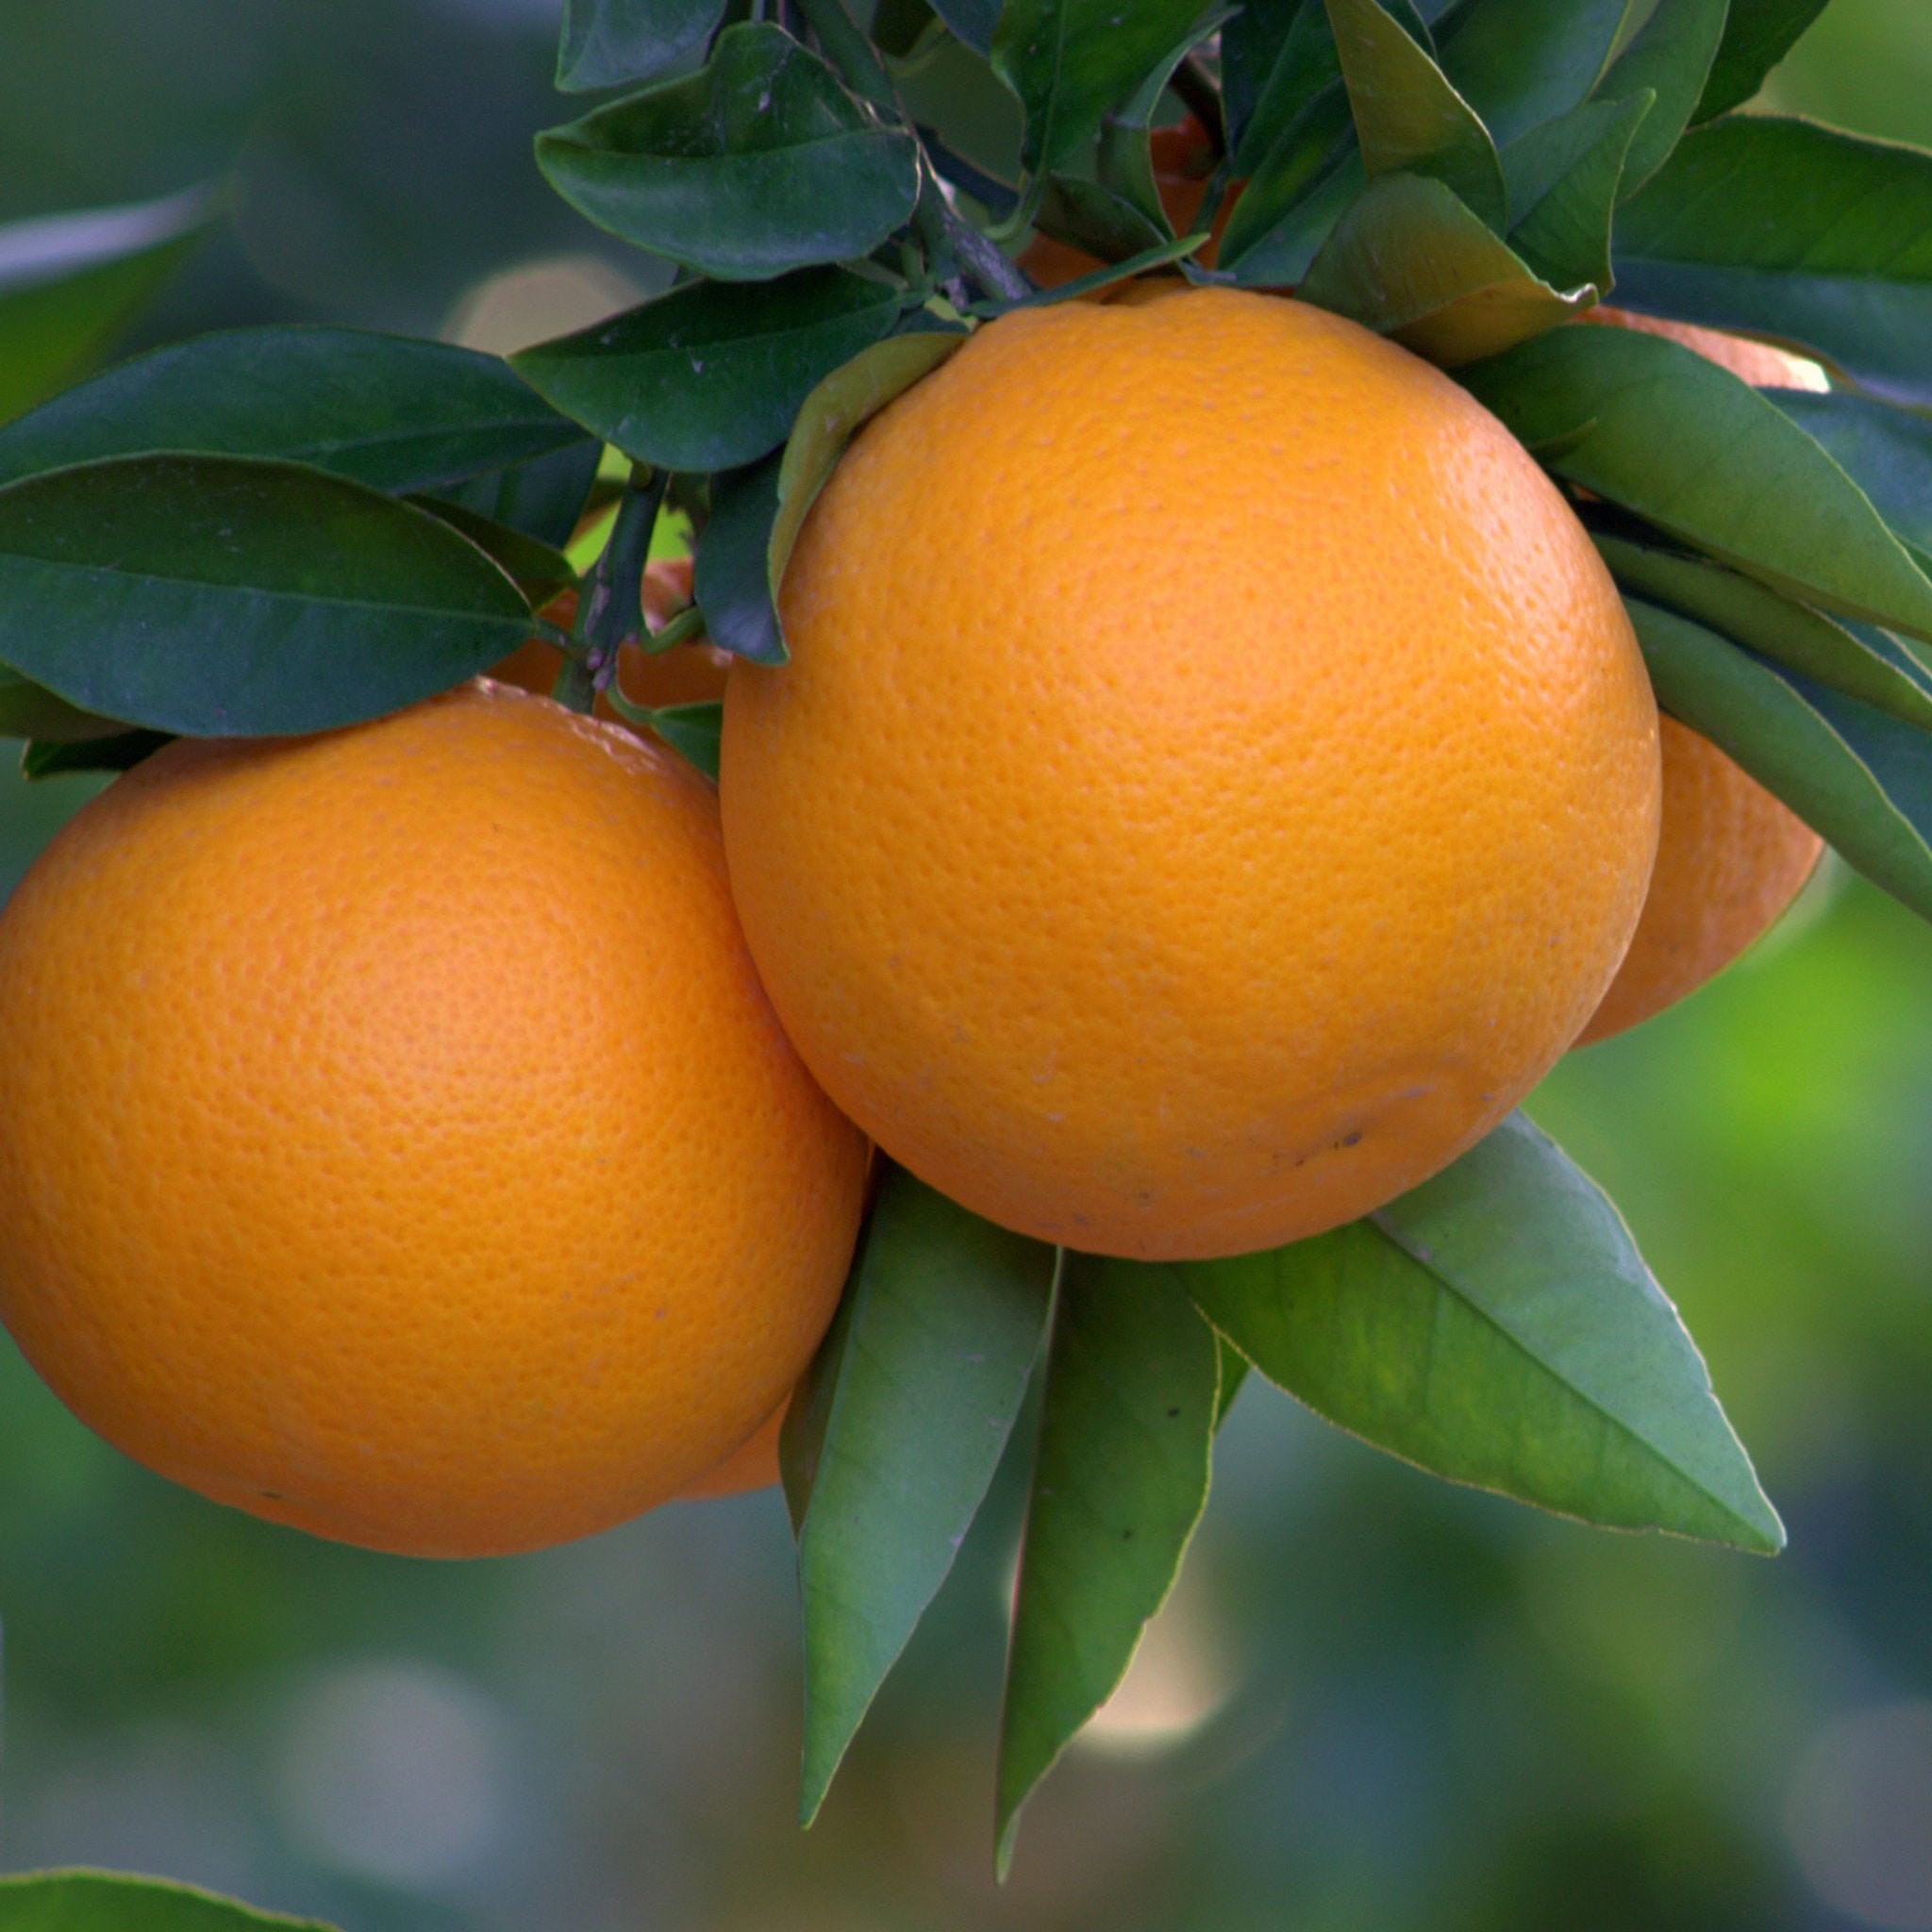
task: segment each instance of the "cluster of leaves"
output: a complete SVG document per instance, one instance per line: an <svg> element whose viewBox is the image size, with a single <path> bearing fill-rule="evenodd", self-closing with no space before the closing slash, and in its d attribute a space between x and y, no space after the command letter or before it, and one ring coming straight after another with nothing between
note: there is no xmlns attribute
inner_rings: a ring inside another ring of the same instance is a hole
<svg viewBox="0 0 1932 1932"><path fill-rule="evenodd" d="M1210 11L1190 0L881 0L867 29L838 1L570 0L558 68L562 88L627 90L539 140L539 164L585 216L678 272L666 294L510 360L330 328L247 331L181 343L114 369L0 426L0 730L26 738L30 772L126 764L170 733L290 732L348 724L484 670L528 633L559 588L583 588L572 677L586 696L639 619L635 564L667 505L697 531L696 600L714 642L764 664L786 655L774 590L810 500L857 428L992 315L1168 263L1201 283L1290 287L1448 368L1509 425L1573 498L1625 593L1662 702L1793 805L1859 871L1932 915L1932 157L1767 115L1737 113L1824 5L1815 0L1246 0ZM1776 1550L1783 1534L1714 1398L1702 1360L1608 1201L1520 1117L1440 1176L1365 1221L1276 1253L1169 1267L1066 1255L987 1225L900 1172L888 1173L836 1324L787 1424L784 1462L804 1587L807 1817L947 1569L1033 1386L1040 1418L1012 1627L998 1785L1001 1859L1026 1795L1119 1679L1173 1579L1208 1490L1214 1433L1249 1365L1336 1423L1425 1469L1587 1520ZM1613 290L1629 305L1787 342L1831 371L1830 393L1762 392L1667 339L1571 325ZM1219 156L1197 231L1176 236L1158 191L1149 130L1185 105ZM1034 290L1008 247L1036 227L1107 264L1064 289ZM586 585L564 551L589 511L617 494L616 535ZM702 753L708 721L659 719L669 738ZM0 236L0 341L10 315Z"/></svg>

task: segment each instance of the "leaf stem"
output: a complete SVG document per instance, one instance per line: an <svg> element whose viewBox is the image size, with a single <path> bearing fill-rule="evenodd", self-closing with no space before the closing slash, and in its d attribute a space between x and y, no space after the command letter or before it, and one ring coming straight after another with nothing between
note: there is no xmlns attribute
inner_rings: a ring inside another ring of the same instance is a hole
<svg viewBox="0 0 1932 1932"><path fill-rule="evenodd" d="M968 278L989 295L1009 303L1023 301L1035 292L1032 283L996 243L958 214L950 205L940 178L922 144L922 185L914 221L930 247L943 247L951 252Z"/></svg>
<svg viewBox="0 0 1932 1932"><path fill-rule="evenodd" d="M672 481L672 473L634 464L620 502L610 537L585 582L565 665L552 694L558 701L584 713L592 710L597 691L609 681L623 643L644 633L645 625L641 604L641 581L653 533Z"/></svg>

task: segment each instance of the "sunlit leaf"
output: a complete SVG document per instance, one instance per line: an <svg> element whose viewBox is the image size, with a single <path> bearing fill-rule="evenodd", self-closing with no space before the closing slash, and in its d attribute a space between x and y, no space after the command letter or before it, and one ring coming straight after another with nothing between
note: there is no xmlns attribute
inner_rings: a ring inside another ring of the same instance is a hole
<svg viewBox="0 0 1932 1932"><path fill-rule="evenodd" d="M555 81L559 91L575 92L610 88L644 80L679 61L701 45L724 17L724 0L566 0Z"/></svg>
<svg viewBox="0 0 1932 1932"><path fill-rule="evenodd" d="M1771 1553L1783 1546L1783 1531L1714 1396L1704 1362L1610 1202L1538 1128L1517 1114L1441 1174L1363 1221L1270 1253L1185 1265L1179 1271L1200 1307L1259 1371L1329 1420L1431 1472L1606 1525L1666 1530Z"/></svg>
<svg viewBox="0 0 1932 1932"><path fill-rule="evenodd" d="M1460 374L1472 391L1559 475L1786 593L1844 614L1932 639L1932 585L1832 457L1759 391L1692 350L1654 335L1623 328L1576 326L1555 331Z"/></svg>
<svg viewBox="0 0 1932 1932"><path fill-rule="evenodd" d="M1069 1254L1058 1295L1046 1373L1038 1453L1022 1551L1009 1651L997 1781L998 1863L1003 1872L1010 1861L1021 1808L1069 1742L1122 1681L1146 1624L1165 1601L1208 1494L1213 1434L1219 1412L1219 1346L1170 1269Z"/></svg>
<svg viewBox="0 0 1932 1932"><path fill-rule="evenodd" d="M695 282L582 331L522 351L511 359L520 375L560 409L641 462L696 473L741 467L782 444L803 401L819 381L891 328L901 310L898 287L837 267L816 267L759 284Z"/></svg>
<svg viewBox="0 0 1932 1932"><path fill-rule="evenodd" d="M162 1880L97 1872L65 1871L25 1874L0 1879L0 1932L332 1932L320 1923L261 1912L206 1891Z"/></svg>
<svg viewBox="0 0 1932 1932"><path fill-rule="evenodd" d="M788 1417L783 1454L797 1535L805 1624L806 1711L802 1817L814 1817L855 1730L946 1574L994 1474L1041 1348L1058 1258L1053 1247L995 1227L895 1168L884 1180L839 1318Z"/></svg>
<svg viewBox="0 0 1932 1932"><path fill-rule="evenodd" d="M1770 73L1824 9L1828 0L1731 0L1724 33L1708 79L1692 116L1693 123L1707 122L1755 96Z"/></svg>
<svg viewBox="0 0 1932 1932"><path fill-rule="evenodd" d="M554 189L588 218L640 247L719 280L766 280L795 268L863 257L911 216L918 192L917 143L909 133L883 125L847 92L825 63L774 24L748 23L725 29L700 73L631 94L537 138L537 159Z"/></svg>
<svg viewBox="0 0 1932 1932"><path fill-rule="evenodd" d="M7 611L6 662L78 708L136 724L191 735L279 734L328 728L389 711L455 684L512 651L529 632L528 608L508 575L440 519L348 480L306 467L228 457L156 456L116 458L26 478L0 490L0 609Z"/></svg>

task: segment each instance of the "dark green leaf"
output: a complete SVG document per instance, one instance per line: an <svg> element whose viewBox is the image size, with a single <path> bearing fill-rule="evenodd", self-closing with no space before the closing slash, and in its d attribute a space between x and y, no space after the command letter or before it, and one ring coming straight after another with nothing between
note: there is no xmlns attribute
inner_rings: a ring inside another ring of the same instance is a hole
<svg viewBox="0 0 1932 1932"><path fill-rule="evenodd" d="M153 203L31 220L0 226L0 423L12 418L62 388L93 364L209 228L212 213L211 196L198 190Z"/></svg>
<svg viewBox="0 0 1932 1932"><path fill-rule="evenodd" d="M1208 1493L1213 1434L1219 1411L1220 1347L1169 1268L1068 1254L1057 1297L1037 1458L1022 1551L1008 1658L997 1780L997 1859L1003 1874L1010 1861L1021 1808L1069 1742L1122 1681L1144 1627L1169 1592Z"/></svg>
<svg viewBox="0 0 1932 1932"><path fill-rule="evenodd" d="M531 608L541 608L564 590L577 588L578 575L562 551L443 498L414 494L407 500L450 525L490 558L517 586Z"/></svg>
<svg viewBox="0 0 1932 1932"><path fill-rule="evenodd" d="M1871 142L1803 122L1752 115L1726 118L1689 134L1665 168L1620 214L1617 259L1624 299L1658 314L1754 332L1808 347L1875 389L1909 399L1932 399L1932 154Z"/></svg>
<svg viewBox="0 0 1932 1932"><path fill-rule="evenodd" d="M1622 588L1695 620L1774 662L1926 730L1932 730L1932 675L1894 640L1874 626L1842 625L1755 581L1701 559L1644 544L1629 537L1598 531L1592 537Z"/></svg>
<svg viewBox="0 0 1932 1932"><path fill-rule="evenodd" d="M271 327L199 337L138 358L66 392L0 431L0 483L58 467L109 458L172 451L257 457L304 462L389 491L437 490L480 473L582 444L583 431L542 402L500 358L441 343L330 328Z"/></svg>
<svg viewBox="0 0 1932 1932"><path fill-rule="evenodd" d="M1756 656L1693 621L1640 599L1625 598L1661 706L1712 741L1820 833L1846 861L1924 919L1932 919L1932 736Z"/></svg>
<svg viewBox="0 0 1932 1932"><path fill-rule="evenodd" d="M1291 287L1300 282L1341 215L1367 185L1360 154L1351 136L1338 153L1325 126L1330 113L1344 135L1349 125L1347 95L1340 90L1312 106L1304 125L1271 156L1264 171L1257 175L1234 208L1224 235L1219 265L1243 287Z"/></svg>
<svg viewBox="0 0 1932 1932"><path fill-rule="evenodd" d="M788 1491L798 1532L806 1652L806 1721L801 1817L811 1821L868 1707L943 1579L989 1487L1019 1409L1044 1331L1057 1261L1054 1248L991 1225L897 1169L887 1172L835 1329L812 1366L784 1447Z"/></svg>
<svg viewBox="0 0 1932 1932"><path fill-rule="evenodd" d="M1784 1534L1714 1396L1704 1362L1610 1202L1525 1117L1514 1115L1442 1174L1363 1221L1271 1253L1186 1265L1179 1271L1205 1313L1263 1374L1332 1422L1436 1474L1608 1526L1660 1529L1774 1553Z"/></svg>
<svg viewBox="0 0 1932 1932"><path fill-rule="evenodd" d="M782 444L801 404L819 380L891 330L901 310L901 291L893 285L836 267L816 267L761 284L693 283L583 331L523 351L511 361L535 390L639 462L693 473L741 467Z"/></svg>
<svg viewBox="0 0 1932 1932"><path fill-rule="evenodd" d="M886 127L846 92L827 65L775 25L755 22L727 28L699 73L637 92L537 139L538 162L557 191L590 220L644 249L720 280L767 280L791 269L863 257L911 216L918 192L917 148L911 134Z"/></svg>
<svg viewBox="0 0 1932 1932"><path fill-rule="evenodd" d="M1441 39L1441 67L1452 84L1481 118L1495 142L1511 142L1535 126L1569 112L1586 98L1601 75L1633 0L1477 0L1450 17Z"/></svg>
<svg viewBox="0 0 1932 1932"><path fill-rule="evenodd" d="M0 609L7 611L8 664L82 708L141 725L192 735L286 734L330 728L394 709L462 680L515 648L529 632L528 608L504 572L439 519L350 481L308 468L231 457L155 456L110 459L27 478L0 490Z"/></svg>
<svg viewBox="0 0 1932 1932"><path fill-rule="evenodd" d="M1223 8L1200 20L1156 65L1124 107L1104 119L1095 158L1099 182L1135 206L1153 227L1152 242L1169 239L1174 231L1159 191L1151 150L1153 123L1174 73L1202 42L1221 30L1225 23L1240 16L1237 8Z"/></svg>
<svg viewBox="0 0 1932 1932"><path fill-rule="evenodd" d="M594 486L603 448L596 439L584 437L555 451L497 470L485 472L436 492L441 500L509 526L560 550L571 541Z"/></svg>
<svg viewBox="0 0 1932 1932"><path fill-rule="evenodd" d="M771 564L778 509L779 458L774 456L747 468L720 474L712 481L711 512L696 550L693 595L704 615L706 634L717 647L762 664L783 664L788 655L777 613Z"/></svg>
<svg viewBox="0 0 1932 1932"><path fill-rule="evenodd" d="M1589 287L1560 293L1541 280L1441 182L1420 175L1396 174L1378 176L1345 213L1300 286L1301 298L1350 317L1446 368L1489 358L1568 320L1595 300Z"/></svg>
<svg viewBox="0 0 1932 1932"><path fill-rule="evenodd" d="M981 54L990 52L1001 17L1003 0L932 0L934 10L960 41Z"/></svg>
<svg viewBox="0 0 1932 1932"><path fill-rule="evenodd" d="M0 1932L332 1932L320 1923L261 1912L199 1890L164 1881L106 1873L66 1871L32 1874L0 1879Z"/></svg>
<svg viewBox="0 0 1932 1932"><path fill-rule="evenodd" d="M1839 464L1760 392L1688 347L1624 328L1577 326L1556 331L1461 374L1469 388L1559 475L1794 598L1932 639L1932 586Z"/></svg>
<svg viewBox="0 0 1932 1932"><path fill-rule="evenodd" d="M658 708L648 712L648 728L715 783L719 774L724 707L721 702L711 701Z"/></svg>
<svg viewBox="0 0 1932 1932"><path fill-rule="evenodd" d="M121 731L112 736L74 740L32 740L24 748L20 765L21 774L28 782L78 773L121 773L132 768L175 740L171 734L142 730Z"/></svg>
<svg viewBox="0 0 1932 1932"><path fill-rule="evenodd" d="M1428 54L1377 0L1326 0L1366 170L1371 179L1387 173L1408 172L1439 178L1488 225L1500 234L1507 225L1507 194L1495 145L1481 122Z"/></svg>
<svg viewBox="0 0 1932 1932"><path fill-rule="evenodd" d="M1770 73L1824 9L1827 0L1732 0L1723 40L1707 85L1692 116L1693 123L1707 122L1755 96Z"/></svg>
<svg viewBox="0 0 1932 1932"><path fill-rule="evenodd" d="M1800 427L1814 438L1839 463L1876 507L1894 532L1923 551L1932 551L1932 419L1841 390L1824 394L1788 389L1770 392L1770 399Z"/></svg>
<svg viewBox="0 0 1932 1932"><path fill-rule="evenodd" d="M1341 83L1341 66L1323 0L1249 0L1222 31L1222 60L1224 108L1233 170L1239 175L1253 175L1277 142L1317 97Z"/></svg>
<svg viewBox="0 0 1932 1932"><path fill-rule="evenodd" d="M1110 264L1164 243L1172 231L1164 217L1158 224L1150 220L1140 207L1097 183L1075 176L1050 175L1042 179L1034 219L1037 229Z"/></svg>
<svg viewBox="0 0 1932 1932"><path fill-rule="evenodd" d="M1513 227L1510 240L1528 261L1564 286L1587 281L1606 294L1613 284L1611 224L1631 143L1656 101L1646 89L1619 103L1591 102L1530 132L1503 152L1502 161L1510 189Z"/></svg>
<svg viewBox="0 0 1932 1932"><path fill-rule="evenodd" d="M555 81L560 91L575 92L609 88L644 80L675 63L701 46L724 15L725 0L566 0Z"/></svg>
<svg viewBox="0 0 1932 1932"><path fill-rule="evenodd" d="M1029 175L1064 169L1096 133L1107 111L1125 98L1184 35L1204 9L1202 0L1139 0L1125 8L1116 0L1007 0L990 48L994 68L1021 102L1026 117L1021 159Z"/></svg>
<svg viewBox="0 0 1932 1932"><path fill-rule="evenodd" d="M1657 95L1656 103L1643 121L1628 154L1621 193L1627 199L1663 165L1683 134L1709 75L1725 24L1728 0L1658 0L1653 14L1606 74L1596 92L1599 99L1623 102L1648 90Z"/></svg>
<svg viewBox="0 0 1932 1932"><path fill-rule="evenodd" d="M125 721L108 719L78 708L0 663L0 737L74 742L112 737L125 733ZM0 618L0 652L5 650L8 626Z"/></svg>

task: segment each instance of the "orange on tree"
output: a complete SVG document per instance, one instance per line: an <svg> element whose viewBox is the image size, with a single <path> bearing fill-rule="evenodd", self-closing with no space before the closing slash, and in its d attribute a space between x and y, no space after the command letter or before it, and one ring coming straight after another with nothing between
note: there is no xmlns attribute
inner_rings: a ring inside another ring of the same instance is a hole
<svg viewBox="0 0 1932 1932"><path fill-rule="evenodd" d="M791 1038L829 1092L897 1161L992 1221L1087 1250L1170 1259L1261 1249L1355 1219L1441 1168L1495 1124L1567 1046L1599 1002L1634 929L1656 849L1659 777L1656 705L1620 598L1580 525L1527 453L1461 389L1424 362L1339 317L1284 299L1212 290L1132 308L1073 304L1001 317L863 429L808 515L781 591L791 663L735 669L726 699L721 793L733 889L760 973Z"/></svg>
<svg viewBox="0 0 1932 1932"><path fill-rule="evenodd" d="M692 1501L716 1500L771 1487L780 1482L779 1440L788 1404L781 1404L749 1439L715 1467L684 1489L680 1500Z"/></svg>
<svg viewBox="0 0 1932 1932"><path fill-rule="evenodd" d="M667 751L522 691L482 681L376 723L304 740L176 741L122 778L69 824L0 918L0 1310L25 1353L78 1415L130 1456L219 1500L327 1536L400 1553L458 1557L526 1549L599 1530L675 1495L738 1449L785 1398L830 1320L858 1230L869 1150L798 1062L761 991L731 908L713 788Z"/></svg>
<svg viewBox="0 0 1932 1932"><path fill-rule="evenodd" d="M1776 921L1810 876L1823 851L1823 841L1806 824L1707 740L1674 720L1665 719L1662 735L1663 803L1657 860L1643 912L1624 964L1576 1043L1585 1045L1624 1031L1686 997L1740 955ZM1656 334L1679 342L1758 387L1826 391L1830 385L1817 363L1769 344L1701 326L1601 307L1585 319Z"/></svg>

